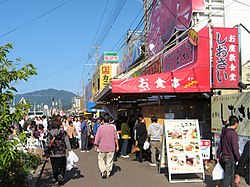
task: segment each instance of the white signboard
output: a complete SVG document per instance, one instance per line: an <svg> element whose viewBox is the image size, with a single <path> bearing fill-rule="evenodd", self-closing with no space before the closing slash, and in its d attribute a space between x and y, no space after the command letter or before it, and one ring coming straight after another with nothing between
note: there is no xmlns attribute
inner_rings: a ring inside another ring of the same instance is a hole
<svg viewBox="0 0 250 187"><path fill-rule="evenodd" d="M185 174L202 173L204 180L204 172L203 161L201 151L200 138L200 134L198 120L184 119L182 120L164 120L165 133L166 137L166 142L168 162L168 166L169 176L170 182L174 182L171 178L171 174ZM178 182L190 182L186 179ZM194 180L190 181L194 183ZM203 181L201 180L195 180L198 181Z"/></svg>
<svg viewBox="0 0 250 187"><path fill-rule="evenodd" d="M215 133L221 133L221 132L223 125L223 121L227 121L230 115L234 115L238 117L240 121L240 125L237 129L237 133L242 136L250 136L250 92L243 92L241 93L224 95L211 97L211 119L212 127L211 131Z"/></svg>

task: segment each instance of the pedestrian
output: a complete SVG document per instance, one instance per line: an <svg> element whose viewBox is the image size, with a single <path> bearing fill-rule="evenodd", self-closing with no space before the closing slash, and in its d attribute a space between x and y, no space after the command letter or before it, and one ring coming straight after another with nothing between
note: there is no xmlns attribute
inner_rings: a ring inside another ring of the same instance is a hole
<svg viewBox="0 0 250 187"><path fill-rule="evenodd" d="M81 128L81 152L89 152L88 147L88 126L87 121L88 123L88 119L87 117L83 117L82 119Z"/></svg>
<svg viewBox="0 0 250 187"><path fill-rule="evenodd" d="M71 148L68 136L66 131L61 128L62 123L60 119L55 118L51 120L51 124L52 130L49 132L47 145L45 148L45 152L49 152L50 160L52 168L54 178L59 185L63 185L64 175L65 177L66 165L66 149L71 152Z"/></svg>
<svg viewBox="0 0 250 187"><path fill-rule="evenodd" d="M245 182L249 185L250 185L250 173L249 169L250 165L249 159L250 161L250 140L248 140L245 145L243 151L242 155L241 156L237 166L236 165L236 169L235 182L238 187L240 184L240 176L245 178Z"/></svg>
<svg viewBox="0 0 250 187"><path fill-rule="evenodd" d="M136 152L136 155L138 155L137 157L140 163L142 162L143 146L147 138L147 134L146 125L144 122L141 122L137 124L136 129L136 142L138 142L138 146L140 150L139 152Z"/></svg>
<svg viewBox="0 0 250 187"><path fill-rule="evenodd" d="M80 134L81 128L81 124L80 120L78 116L75 116L74 119L73 124L75 127L76 131L76 135L77 143L78 147L81 147L81 132Z"/></svg>
<svg viewBox="0 0 250 187"><path fill-rule="evenodd" d="M109 124L109 117L110 116L106 115L104 117L104 124L101 126L99 128L96 135L95 140L95 150L99 149L98 156L98 164L101 174L102 178L104 179L109 177L112 170L113 164L114 153L119 150L118 140L117 137L117 133L115 129L112 125Z"/></svg>
<svg viewBox="0 0 250 187"><path fill-rule="evenodd" d="M128 126L127 118L128 120L127 116L125 116L121 119L123 120L121 126L121 132L122 144L121 153L121 157L125 158L129 158L129 154L128 156L127 152L129 139L131 138L130 129L129 124Z"/></svg>
<svg viewBox="0 0 250 187"><path fill-rule="evenodd" d="M69 138L70 144L72 149L76 149L78 148L77 137L76 139L77 135L77 132L75 126L73 125L73 121L71 121L70 120L69 125L67 129L67 133Z"/></svg>
<svg viewBox="0 0 250 187"><path fill-rule="evenodd" d="M224 177L222 181L220 186L223 187L229 187L231 184L231 187L236 187L236 185L234 181L235 173L235 165L237 161L239 161L240 158L238 140L238 135L236 131L235 131L239 125L239 120L235 115L234 117L233 115L229 117L227 128L224 129L220 137L220 143L221 149L218 153L218 158L221 165L224 170Z"/></svg>
<svg viewBox="0 0 250 187"><path fill-rule="evenodd" d="M94 122L93 133L95 137L96 134L98 129L101 125L102 118L100 117L98 118L97 119L95 123Z"/></svg>
<svg viewBox="0 0 250 187"><path fill-rule="evenodd" d="M150 145L151 157L151 161L150 166L157 166L156 163L157 162L156 157L156 152L160 153L161 147L161 140L163 132L163 126L160 124L156 122L158 122L158 118L156 116L152 116L151 119L151 124L149 124L148 129L148 137L150 140Z"/></svg>

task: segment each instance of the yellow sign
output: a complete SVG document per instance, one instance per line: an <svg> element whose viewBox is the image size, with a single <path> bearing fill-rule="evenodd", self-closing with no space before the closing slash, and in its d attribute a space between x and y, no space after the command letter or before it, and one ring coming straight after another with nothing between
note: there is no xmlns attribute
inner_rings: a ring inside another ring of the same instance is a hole
<svg viewBox="0 0 250 187"><path fill-rule="evenodd" d="M112 77L111 78L112 72L112 66L110 65L104 65L106 64L100 66L100 90L104 89L106 85L107 86L109 84L110 80Z"/></svg>
<svg viewBox="0 0 250 187"><path fill-rule="evenodd" d="M190 29L188 32L188 36L189 40L192 45L197 46L199 41L199 38L197 33L194 29Z"/></svg>

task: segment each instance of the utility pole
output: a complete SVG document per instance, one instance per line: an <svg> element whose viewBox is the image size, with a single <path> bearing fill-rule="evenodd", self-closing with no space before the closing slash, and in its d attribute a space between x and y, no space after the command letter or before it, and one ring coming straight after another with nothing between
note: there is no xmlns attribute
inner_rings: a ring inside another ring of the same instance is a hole
<svg viewBox="0 0 250 187"><path fill-rule="evenodd" d="M98 48L99 50L100 46L93 46L94 49L95 47L95 51L96 55L95 57L96 63L96 68L98 65Z"/></svg>

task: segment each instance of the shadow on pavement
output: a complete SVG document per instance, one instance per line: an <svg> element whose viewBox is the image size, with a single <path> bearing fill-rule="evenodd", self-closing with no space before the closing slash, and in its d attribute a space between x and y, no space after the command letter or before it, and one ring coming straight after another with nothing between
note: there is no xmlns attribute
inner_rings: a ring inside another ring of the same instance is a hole
<svg viewBox="0 0 250 187"><path fill-rule="evenodd" d="M77 168L73 168L69 171L66 171L64 182L64 183L68 183L67 182L73 179L74 180L75 179L84 178L84 175L82 175L80 170Z"/></svg>
<svg viewBox="0 0 250 187"><path fill-rule="evenodd" d="M45 168L47 169L44 169L42 178L40 178L39 183L38 181L37 187L50 187L54 185L56 183L53 177L52 172L50 168ZM81 173L81 171L77 168L73 168L69 171L66 171L65 176L64 183L66 183L71 180L82 178L84 177Z"/></svg>
<svg viewBox="0 0 250 187"><path fill-rule="evenodd" d="M111 170L110 176L113 176L117 171L121 171L121 170L120 166L116 166L114 163L113 167L112 172Z"/></svg>

